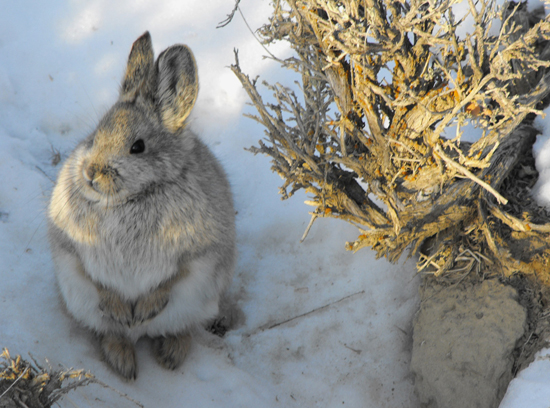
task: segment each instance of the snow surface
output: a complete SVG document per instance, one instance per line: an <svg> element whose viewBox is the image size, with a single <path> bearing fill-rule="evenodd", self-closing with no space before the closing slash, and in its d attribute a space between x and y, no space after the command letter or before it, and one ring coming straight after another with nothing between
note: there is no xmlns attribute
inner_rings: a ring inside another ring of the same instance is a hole
<svg viewBox="0 0 550 408"><path fill-rule="evenodd" d="M510 384L508 388L507 393L501 403L499 408L547 408L550 400L550 350L546 349L540 351L536 356L534 362L530 364L528 368L522 370Z"/></svg>
<svg viewBox="0 0 550 408"><path fill-rule="evenodd" d="M0 346L28 358L28 352L42 362L46 357L51 365L88 369L105 382L148 407L337 407L418 407L408 369L410 357L411 321L418 305L417 283L413 261L392 265L365 249L354 255L344 250L344 242L355 238L358 232L346 223L333 220L317 220L304 244L298 242L309 221L303 193L282 203L276 193L282 181L270 171L269 159L243 151L263 137L263 128L241 114L254 111L246 106L247 96L228 67L234 60L233 48L238 48L242 70L251 75L290 86L294 78L272 61L261 58L265 53L238 15L227 28L215 29L233 7L233 0L194 1L190 0L89 0L59 0L51 2L3 1L0 16L0 263ZM124 383L101 362L96 345L66 314L58 298L46 236L44 213L59 166L51 163L56 151L64 160L79 140L92 130L102 115L114 101L132 42L147 29L151 32L156 53L177 42L187 43L193 50L198 61L201 89L191 123L224 164L233 185L237 214L239 261L230 293L246 316L246 323L227 334L220 345L200 338L193 345L185 364L173 373L156 365L146 340L138 343L139 377L135 383ZM545 351L512 382L500 408L546 407L550 392L549 350ZM94 385L72 392L60 404L65 407L137 406L107 389ZM268 1L243 0L240 5L251 27L256 28L267 21L272 9ZM543 147L537 161L542 179L538 192L550 198L550 147ZM290 53L285 44L277 44L269 50L280 57Z"/></svg>
<svg viewBox="0 0 550 408"><path fill-rule="evenodd" d="M0 268L0 346L8 348L12 355L30 353L42 362L46 357L51 365L90 369L98 378L147 406L180 407L417 407L408 370L412 318L418 302L414 262L391 265L367 250L354 254L345 251L344 242L357 236L356 228L334 220L317 220L304 244L298 243L310 219L302 194L282 203L277 194L281 180L270 171L269 159L243 151L263 137L263 128L241 114L250 111L242 86L227 67L234 62L233 48L238 48L242 69L251 75L290 85L294 78L275 63L261 57L266 54L238 15L226 29L214 28L233 8L234 0L148 0L111 2L107 0L35 2L27 1L1 2L0 25ZM92 130L104 111L115 101L131 43L147 29L151 32L156 53L177 42L187 43L194 51L198 63L201 89L191 123L224 164L233 187L236 202L239 258L236 274L230 293L246 316L245 324L228 333L219 346L203 339L195 342L183 367L173 372L160 368L152 358L147 340L138 343L139 377L135 383L124 383L101 362L96 344L66 315L58 298L46 236L45 210L59 166L51 163L56 150L64 160L79 140ZM134 403L94 384L70 393L60 404L65 407L135 407ZM240 5L251 27L256 28L268 20L271 10L270 2L243 0ZM284 43L269 48L280 58L291 53Z"/></svg>

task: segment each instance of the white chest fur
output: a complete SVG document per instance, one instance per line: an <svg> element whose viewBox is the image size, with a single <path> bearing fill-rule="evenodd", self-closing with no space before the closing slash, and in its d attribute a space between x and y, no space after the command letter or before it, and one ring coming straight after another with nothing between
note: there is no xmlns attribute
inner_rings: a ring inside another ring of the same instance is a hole
<svg viewBox="0 0 550 408"><path fill-rule="evenodd" d="M84 243L76 247L86 272L93 281L115 290L126 298L132 300L156 287L162 282L175 275L178 271L178 262L185 244L179 239L171 242L166 240L162 233L163 220L153 216L148 217L141 213L137 212L133 214L126 211L122 214L109 210L98 223L96 232L97 242L91 245Z"/></svg>

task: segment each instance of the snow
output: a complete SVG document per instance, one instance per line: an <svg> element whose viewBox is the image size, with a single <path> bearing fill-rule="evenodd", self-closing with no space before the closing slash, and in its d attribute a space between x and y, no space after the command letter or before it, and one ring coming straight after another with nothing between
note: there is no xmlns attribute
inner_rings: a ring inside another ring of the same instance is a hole
<svg viewBox="0 0 550 408"><path fill-rule="evenodd" d="M344 243L357 237L357 229L336 220L317 220L305 242L298 243L310 219L303 193L282 203L277 193L281 180L270 171L269 159L243 151L263 137L263 128L241 114L249 111L246 94L228 66L234 62L233 48L238 48L242 71L291 86L294 78L272 61L261 58L266 53L250 33L239 15L224 29L214 28L233 9L233 0L192 1L188 0L137 1L75 0L39 3L26 0L5 4L0 19L0 207L0 345L28 359L30 353L41 362L89 370L101 380L146 406L227 407L413 407L417 405L408 368L410 358L411 322L418 303L414 261L402 261L397 266L378 259L368 250L353 254L344 250ZM138 343L139 380L131 383L123 382L100 361L98 348L88 332L78 327L65 312L58 297L46 235L45 211L59 166L51 163L57 151L63 161L78 141L90 132L115 99L132 42L147 29L151 32L156 53L177 42L187 43L194 51L199 67L200 94L190 123L224 164L232 184L236 203L239 259L230 294L247 320L217 342L205 335L197 337L183 366L174 372L161 369L152 358L146 338ZM110 390L93 385L73 391L60 404L65 407L137 406ZM269 19L271 4L243 0L240 5L251 27L256 28ZM282 58L291 53L283 42L269 47L271 52Z"/></svg>
<svg viewBox="0 0 550 408"><path fill-rule="evenodd" d="M537 353L535 360L526 369L522 370L510 384L508 388L507 393L501 403L499 408L546 408L550 399L550 349L544 349Z"/></svg>
<svg viewBox="0 0 550 408"><path fill-rule="evenodd" d="M243 72L289 86L295 78L272 61L261 58L266 53L250 33L238 13L229 27L215 28L233 8L233 0L148 0L111 2L107 0L59 0L47 3L24 1L6 3L0 16L0 273L0 345L28 359L29 352L40 361L47 359L52 366L83 368L145 406L188 407L418 407L409 371L412 320L418 305L416 270L412 259L393 266L367 249L354 254L344 250L344 242L356 238L356 228L336 220L317 220L304 243L298 243L310 219L302 193L283 203L277 194L281 180L270 171L269 159L243 151L263 137L263 128L241 114L252 111L239 82L227 67L234 62L233 48L238 48ZM232 184L236 203L239 259L230 294L247 319L217 343L206 336L196 339L183 366L173 372L160 368L153 359L147 339L138 343L139 380L124 383L100 361L98 348L89 335L69 318L58 297L45 229L45 210L59 166L51 163L57 151L64 160L78 141L91 131L115 98L132 42L147 29L151 32L156 53L177 42L187 43L194 51L199 67L201 90L190 122L223 163ZM500 408L546 406L550 392L548 373L550 350L546 350L512 382ZM93 385L73 391L60 404L64 407L137 406L110 390ZM241 7L251 27L256 28L268 20L272 6L266 1L241 1ZM550 147L544 146L537 159L541 178L540 195L550 198ZM285 43L272 45L269 51L280 57L291 54Z"/></svg>

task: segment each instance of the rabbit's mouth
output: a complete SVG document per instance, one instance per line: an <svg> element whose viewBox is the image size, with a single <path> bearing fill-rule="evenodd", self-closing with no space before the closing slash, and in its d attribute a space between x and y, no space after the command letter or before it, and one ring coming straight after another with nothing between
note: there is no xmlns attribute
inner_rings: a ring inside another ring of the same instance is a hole
<svg viewBox="0 0 550 408"><path fill-rule="evenodd" d="M126 202L129 194L117 184L116 180L117 172L113 170L102 170L95 172L89 171L90 166L83 166L81 174L81 181L83 185L82 192L83 196L89 201L106 207L110 207L115 205L119 205Z"/></svg>
<svg viewBox="0 0 550 408"><path fill-rule="evenodd" d="M92 183L84 182L84 188L82 188L81 192L84 198L89 202L106 208L111 207L117 206L125 203L128 201L129 195L121 191L117 192L112 191L112 190L105 192L98 188Z"/></svg>

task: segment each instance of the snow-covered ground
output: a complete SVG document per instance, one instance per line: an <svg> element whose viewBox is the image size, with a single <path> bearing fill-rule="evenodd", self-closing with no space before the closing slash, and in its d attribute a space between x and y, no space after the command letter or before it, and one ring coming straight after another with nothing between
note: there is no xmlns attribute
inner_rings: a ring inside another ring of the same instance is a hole
<svg viewBox="0 0 550 408"><path fill-rule="evenodd" d="M412 319L417 307L417 282L413 261L391 265L366 249L354 255L344 250L344 241L356 238L356 229L336 220L317 220L304 244L298 242L310 219L301 194L283 203L276 193L281 180L269 170L269 160L243 151L263 136L263 128L242 116L248 99L228 67L234 61L233 48L238 48L242 69L251 75L291 85L293 77L271 61L262 59L265 54L238 14L230 25L222 29L214 28L233 9L234 0L120 0L59 0L51 2L0 1L0 175L0 346L9 348L11 355L32 353L38 360L48 359L49 364L88 369L105 382L149 407L389 407L418 407L408 369ZM139 379L125 384L100 361L98 350L86 332L75 325L64 312L58 298L46 237L44 212L60 165L51 163L57 151L63 160L80 139L93 129L102 114L114 101L132 42L147 29L151 32L156 53L177 42L191 46L198 61L201 90L191 123L224 164L233 185L237 214L239 261L230 293L246 317L245 323L225 336L222 346L214 347L208 342L196 340L183 367L171 373L154 363L146 340L138 343ZM541 357L512 382L501 407L546 407L550 392L547 350ZM65 407L132 407L136 405L112 392L94 385L70 393L60 404ZM268 1L243 0L240 5L251 27L256 28L266 21L272 9ZM290 54L284 43L269 48L278 57Z"/></svg>
<svg viewBox="0 0 550 408"><path fill-rule="evenodd" d="M274 62L262 59L265 52L249 32L239 15L223 30L215 27L233 9L234 0L150 0L113 2L106 0L36 2L28 0L0 2L0 174L0 346L9 348L11 355L32 353L39 361L45 358L53 365L89 369L100 379L147 406L184 407L417 407L408 370L412 318L418 304L414 262L393 266L366 250L354 254L344 251L344 241L356 238L356 229L340 221L317 220L304 244L298 243L310 219L302 195L281 203L277 194L281 180L270 171L269 159L243 151L263 137L263 128L242 116L247 98L228 66L234 62L233 49L238 48L242 69L251 75L291 84L293 79ZM46 238L45 210L59 166L51 164L56 151L65 159L75 144L91 130L115 99L131 45L146 29L151 32L156 53L177 42L186 43L193 49L198 63L201 90L191 123L224 164L233 187L236 202L239 258L231 293L247 319L244 324L226 335L222 347L214 348L207 342L195 342L184 365L174 372L165 371L154 362L146 340L138 343L139 379L133 383L124 383L100 361L98 350L86 332L76 326L64 312L57 296L54 274ZM60 405L69 407L136 406L111 391L93 385L70 393ZM266 21L272 9L268 1L242 0L241 7L251 27L256 28ZM290 54L284 43L270 48L278 57Z"/></svg>

